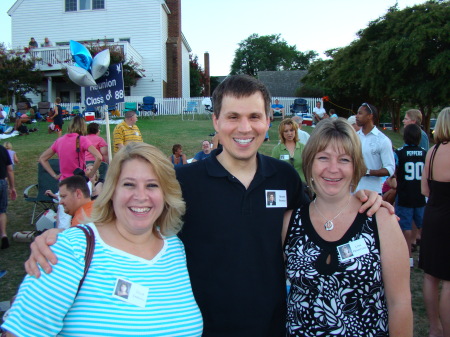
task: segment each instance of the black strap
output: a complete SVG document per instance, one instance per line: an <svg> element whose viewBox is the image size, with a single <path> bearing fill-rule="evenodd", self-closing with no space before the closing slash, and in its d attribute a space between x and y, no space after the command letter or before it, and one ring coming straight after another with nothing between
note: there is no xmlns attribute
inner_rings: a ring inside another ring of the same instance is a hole
<svg viewBox="0 0 450 337"><path fill-rule="evenodd" d="M430 157L429 168L428 176L428 180L433 180L433 173L432 175L433 169L434 159L436 152L439 147L441 143L437 143L434 148Z"/></svg>
<svg viewBox="0 0 450 337"><path fill-rule="evenodd" d="M85 256L85 264L84 273L82 278L79 283L78 289L76 295L77 296L81 288L86 276L90 266L95 246L95 235L91 227L87 226L86 227L82 226L75 226L80 229L84 232L84 233L86 237L86 243L87 241Z"/></svg>

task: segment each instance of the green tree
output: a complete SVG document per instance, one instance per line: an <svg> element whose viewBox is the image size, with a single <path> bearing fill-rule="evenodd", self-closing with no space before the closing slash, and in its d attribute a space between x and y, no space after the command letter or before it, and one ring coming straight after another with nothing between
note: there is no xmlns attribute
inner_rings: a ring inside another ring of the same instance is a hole
<svg viewBox="0 0 450 337"><path fill-rule="evenodd" d="M204 90L205 86L206 76L203 70L199 64L197 55L189 54L190 80L190 97L200 97L204 95Z"/></svg>
<svg viewBox="0 0 450 337"><path fill-rule="evenodd" d="M239 43L239 47L235 52L235 56L231 66L231 74L247 74L251 76L256 76L258 71L302 70L306 70L311 61L315 59L318 54L312 50L305 53L298 51L295 45L293 46L288 45L286 41L282 39L280 34L260 36L257 34L253 34Z"/></svg>
<svg viewBox="0 0 450 337"><path fill-rule="evenodd" d="M39 89L38 89L42 81L42 73L34 70L36 59L32 58L30 54L17 50L7 50L3 43L0 43L0 94L5 96L5 104L11 104L10 98L14 95L18 98L25 96L26 93L32 92L36 94L40 93Z"/></svg>
<svg viewBox="0 0 450 337"><path fill-rule="evenodd" d="M303 80L307 85L317 84L316 79L326 70L327 76L319 85L327 89L326 93L341 104L356 106L366 100L376 105L384 113L388 113L397 129L400 125L400 114L402 105L406 104L420 108L424 114L424 124L427 129L431 115L435 108L448 104L450 85L448 81L450 72L450 1L430 1L399 11L397 6L390 7L385 15L369 23L368 27L358 32L358 39L352 42L349 46L330 52L331 63L314 65L309 68L310 74Z"/></svg>
<svg viewBox="0 0 450 337"><path fill-rule="evenodd" d="M119 45L111 44L106 41L97 41L97 43L90 43L87 47L93 57L103 50L110 49L110 64L123 63L123 72L124 86L127 87L136 86L138 79L142 77L145 71L140 64L131 59L126 59L123 49Z"/></svg>

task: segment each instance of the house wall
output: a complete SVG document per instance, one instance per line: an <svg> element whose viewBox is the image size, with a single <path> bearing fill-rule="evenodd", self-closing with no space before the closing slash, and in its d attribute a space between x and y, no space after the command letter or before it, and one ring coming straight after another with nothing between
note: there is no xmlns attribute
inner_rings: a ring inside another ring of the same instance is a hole
<svg viewBox="0 0 450 337"><path fill-rule="evenodd" d="M189 58L189 52L185 44L183 42L182 44L182 97L185 98L189 98L190 96L190 77Z"/></svg>
<svg viewBox="0 0 450 337"><path fill-rule="evenodd" d="M105 0L105 10L95 10L71 12L64 12L64 0L18 0L10 12L12 20L12 47L19 48L27 46L32 35L40 45L47 36L52 43L74 40L94 40L108 38L118 42L120 38L129 38L131 44L143 58L141 66L145 70L144 77L138 80L137 86L131 88L131 96L148 95L162 98L163 92L163 81L167 81L166 52L166 47L168 24L168 16L162 5L163 0L147 0L143 1L131 0ZM37 17L36 13L43 13Z"/></svg>

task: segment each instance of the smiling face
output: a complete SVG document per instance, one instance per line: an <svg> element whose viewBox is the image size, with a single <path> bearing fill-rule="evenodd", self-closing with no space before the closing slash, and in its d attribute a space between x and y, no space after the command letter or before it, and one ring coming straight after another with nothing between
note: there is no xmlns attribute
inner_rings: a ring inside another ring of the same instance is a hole
<svg viewBox="0 0 450 337"><path fill-rule="evenodd" d="M219 155L225 164L232 165L245 161L255 160L258 149L265 139L265 134L269 127L269 118L266 114L264 101L261 93L257 92L247 97L242 97L238 98L227 95L223 97L221 109L219 117L213 116L213 121L215 129L219 134L220 142L223 146L223 151Z"/></svg>
<svg viewBox="0 0 450 337"><path fill-rule="evenodd" d="M135 235L143 234L153 230L153 224L160 216L164 208L164 196L163 191L151 165L147 161L140 159L132 159L123 163L120 174L112 199L115 214L117 218L116 225L119 231Z"/></svg>
<svg viewBox="0 0 450 337"><path fill-rule="evenodd" d="M211 151L211 147L209 141L203 141L202 144L202 148L203 152L207 154L208 153Z"/></svg>
<svg viewBox="0 0 450 337"><path fill-rule="evenodd" d="M317 153L314 158L312 168L312 177L314 181L314 189L318 197L334 196L343 197L349 193L354 169L352 157L344 152L341 146L334 144L332 145L328 145L324 150Z"/></svg>

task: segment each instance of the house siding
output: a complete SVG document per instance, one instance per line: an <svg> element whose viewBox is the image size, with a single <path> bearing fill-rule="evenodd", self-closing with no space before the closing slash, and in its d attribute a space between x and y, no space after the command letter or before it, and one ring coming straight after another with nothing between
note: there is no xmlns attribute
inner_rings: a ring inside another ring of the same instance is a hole
<svg viewBox="0 0 450 337"><path fill-rule="evenodd" d="M105 0L105 9L71 12L64 12L64 0L19 0L10 12L12 20L12 48L22 48L27 46L32 35L40 45L47 36L52 43L74 40L94 40L113 39L116 43L121 38L129 38L132 46L143 58L141 66L145 71L144 77L138 80L137 86L131 88L131 96L148 95L158 97L163 97L163 81L167 81L166 47L168 24L168 16L163 7L163 0L148 0L144 1L128 0ZM35 13L46 13L39 19L31 21L27 18L35 17Z"/></svg>
<svg viewBox="0 0 450 337"><path fill-rule="evenodd" d="M190 77L189 58L189 52L185 44L183 42L182 44L182 97L185 98L189 98L190 96Z"/></svg>

